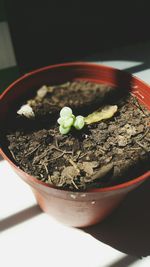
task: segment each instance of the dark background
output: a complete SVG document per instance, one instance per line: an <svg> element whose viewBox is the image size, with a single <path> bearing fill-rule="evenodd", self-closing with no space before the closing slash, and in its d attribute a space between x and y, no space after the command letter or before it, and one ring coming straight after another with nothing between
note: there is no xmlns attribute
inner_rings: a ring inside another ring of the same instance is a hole
<svg viewBox="0 0 150 267"><path fill-rule="evenodd" d="M21 73L46 65L61 62L77 60L81 59L88 55L115 47L145 41L150 39L149 28L150 15L148 1L136 1L132 0L108 1L72 1L55 0L44 1L32 0L28 1L14 0L5 0L6 8L17 60Z"/></svg>

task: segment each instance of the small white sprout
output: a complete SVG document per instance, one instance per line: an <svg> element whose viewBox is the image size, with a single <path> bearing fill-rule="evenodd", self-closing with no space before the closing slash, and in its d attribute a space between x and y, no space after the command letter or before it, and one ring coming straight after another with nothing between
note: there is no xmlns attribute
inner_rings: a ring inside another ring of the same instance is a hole
<svg viewBox="0 0 150 267"><path fill-rule="evenodd" d="M60 117L59 117L57 121L59 125L62 125L64 121L64 118Z"/></svg>
<svg viewBox="0 0 150 267"><path fill-rule="evenodd" d="M73 125L77 130L81 130L84 126L85 124L84 117L79 115L80 116L77 116Z"/></svg>
<svg viewBox="0 0 150 267"><path fill-rule="evenodd" d="M72 126L74 122L74 118L70 117L72 118L68 118L65 120L64 121L62 125L64 128L67 128Z"/></svg>
<svg viewBox="0 0 150 267"><path fill-rule="evenodd" d="M65 107L61 109L60 113L60 117L64 118L67 117L71 117L72 115L72 109L68 107Z"/></svg>
<svg viewBox="0 0 150 267"><path fill-rule="evenodd" d="M69 132L71 127L65 128L60 125L59 128L60 133L63 135L68 133Z"/></svg>
<svg viewBox="0 0 150 267"><path fill-rule="evenodd" d="M33 111L32 107L27 104L26 104L22 106L21 107L17 112L17 114L21 115L22 117L22 115L30 119L35 117L34 111Z"/></svg>
<svg viewBox="0 0 150 267"><path fill-rule="evenodd" d="M58 124L60 124L63 128L67 128L72 126L74 122L74 118L72 114L72 117L64 117L66 118L62 117L61 117L57 120Z"/></svg>
<svg viewBox="0 0 150 267"><path fill-rule="evenodd" d="M75 117L72 113L72 112L71 108L67 107L65 107L61 109L60 113L60 117L57 121L60 126L59 125L59 130L61 134L67 134L70 130L74 123Z"/></svg>
<svg viewBox="0 0 150 267"><path fill-rule="evenodd" d="M67 134L70 130L73 125L77 130L78 130L82 129L84 126L85 125L84 118L83 116L79 116L75 117L72 112L72 109L68 107L65 107L61 109L60 113L60 117L57 121L60 126L59 125L59 130L61 134Z"/></svg>
<svg viewBox="0 0 150 267"><path fill-rule="evenodd" d="M70 131L72 126L73 126L78 130L80 130L86 125L102 121L110 118L114 116L118 109L117 105L111 105L100 108L99 110L98 110L90 114L86 117L84 117L80 115L76 117L73 114L71 108L67 107L62 108L60 112L60 118L56 121L58 122L60 126L59 129L61 134L66 134Z"/></svg>

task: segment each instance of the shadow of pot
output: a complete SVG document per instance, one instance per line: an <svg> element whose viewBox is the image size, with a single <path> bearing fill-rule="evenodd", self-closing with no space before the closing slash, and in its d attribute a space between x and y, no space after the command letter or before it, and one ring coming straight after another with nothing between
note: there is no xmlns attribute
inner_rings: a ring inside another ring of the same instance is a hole
<svg viewBox="0 0 150 267"><path fill-rule="evenodd" d="M142 175L130 181L114 186L101 189L99 188L90 190L83 192L79 192L67 191L55 188L29 175L16 166L10 158L7 153L4 145L2 144L0 151L1 155L8 161L15 171L24 181L30 185L37 200L40 206L44 211L65 224L77 227L83 227L98 223L108 216L120 203L129 192L137 187L147 179L150 175L150 171L148 171ZM33 88L38 88L44 84L56 84L63 83L70 80L86 80L99 83L103 83L117 87L120 91L120 88L125 88L129 91L132 91L146 107L150 108L150 87L146 84L130 74L113 68L94 64L75 62L77 63L69 63L45 67L32 72L25 75L10 85L0 97L0 125L2 126L4 121L6 120L10 109L14 102L16 103L30 92L32 92Z"/></svg>

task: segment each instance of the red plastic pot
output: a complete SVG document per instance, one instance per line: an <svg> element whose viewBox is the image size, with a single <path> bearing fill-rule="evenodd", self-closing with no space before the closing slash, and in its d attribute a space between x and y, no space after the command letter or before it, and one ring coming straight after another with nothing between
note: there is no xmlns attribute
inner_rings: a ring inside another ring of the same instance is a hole
<svg viewBox="0 0 150 267"><path fill-rule="evenodd" d="M129 192L137 187L146 179L150 176L150 171L143 174L143 175L132 180L119 185L102 189L95 189L84 192L74 192L66 191L55 188L40 181L21 170L11 161L1 148L0 152L4 158L8 161L18 175L26 182L30 185L41 208L52 216L65 224L77 227L84 227L99 222L112 212ZM14 101L25 95L30 90L34 88L38 88L44 84L55 84L62 83L69 80L79 80L83 79L99 83L105 83L119 88L128 87L149 110L150 108L150 86L146 84L130 74L113 68L94 64L84 63L66 63L68 64L63 64L45 67L32 72L25 75L10 85L0 97L0 124L7 117L7 113Z"/></svg>

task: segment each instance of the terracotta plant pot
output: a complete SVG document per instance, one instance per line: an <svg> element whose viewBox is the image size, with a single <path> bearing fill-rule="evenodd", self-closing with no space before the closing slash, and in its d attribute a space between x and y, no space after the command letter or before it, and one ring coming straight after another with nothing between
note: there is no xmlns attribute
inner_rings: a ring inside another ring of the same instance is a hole
<svg viewBox="0 0 150 267"><path fill-rule="evenodd" d="M16 173L26 182L30 185L41 208L52 216L65 224L77 227L83 227L94 224L102 220L114 210L123 199L127 193L134 189L150 176L150 171L143 174L143 175L132 180L116 186L99 189L95 189L84 192L73 192L61 190L53 187L40 181L21 170L9 159L7 154L2 146L0 150L1 155L8 161ZM63 64L45 67L32 72L25 75L10 85L0 97L0 122L2 126L3 120L6 120L7 114L13 103L23 97L28 92L34 88L38 88L44 84L54 84L63 83L70 80L87 80L99 83L104 83L121 88L125 87L129 88L148 109L150 109L150 87L146 84L135 77L125 72L109 67L86 63L66 63L68 64Z"/></svg>

